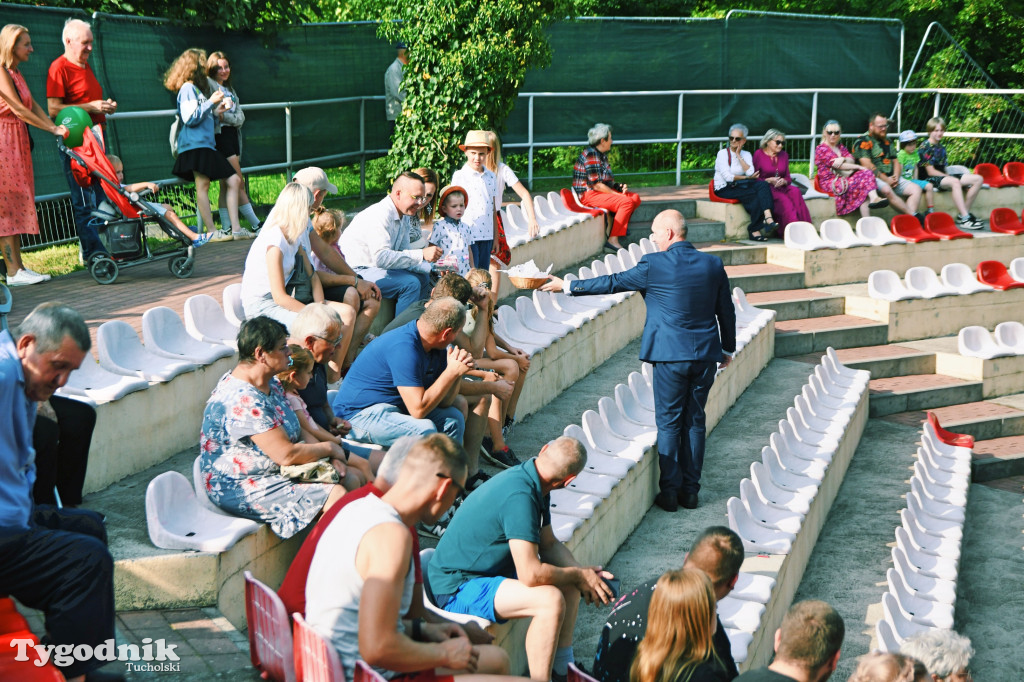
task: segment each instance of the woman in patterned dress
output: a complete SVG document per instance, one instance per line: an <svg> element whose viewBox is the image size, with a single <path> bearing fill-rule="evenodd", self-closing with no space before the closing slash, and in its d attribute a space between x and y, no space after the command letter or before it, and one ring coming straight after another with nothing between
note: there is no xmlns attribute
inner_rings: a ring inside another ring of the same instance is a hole
<svg viewBox="0 0 1024 682"><path fill-rule="evenodd" d="M888 205L888 200L882 198L878 195L874 176L871 171L859 165L845 146L840 143L841 135L841 126L836 120L830 120L823 126L822 141L815 150L815 163L819 185L822 190L835 195L837 215L846 215L858 209L862 217L869 217L871 208L882 208Z"/></svg>
<svg viewBox="0 0 1024 682"><path fill-rule="evenodd" d="M335 442L303 443L298 419L288 404L281 383L274 375L287 369L290 363L286 328L280 323L262 315L243 322L238 336L239 364L221 378L205 408L200 442L201 468L207 495L213 503L232 514L267 523L280 538L287 539L306 527L320 512L329 509L346 491L341 484L300 482L282 476L281 466L309 463L328 457L340 472L345 469L332 459L344 464L346 457L342 447Z"/></svg>
<svg viewBox="0 0 1024 682"><path fill-rule="evenodd" d="M34 201L34 182L29 133L26 124L30 124L54 135L66 136L67 129L54 123L34 100L18 67L28 60L33 50L28 29L21 25L7 24L0 32L0 61L4 67L0 72L0 208L0 252L7 266L7 285L12 286L34 284L48 280L49 276L36 273L24 267L21 258L20 234L39 234Z"/></svg>

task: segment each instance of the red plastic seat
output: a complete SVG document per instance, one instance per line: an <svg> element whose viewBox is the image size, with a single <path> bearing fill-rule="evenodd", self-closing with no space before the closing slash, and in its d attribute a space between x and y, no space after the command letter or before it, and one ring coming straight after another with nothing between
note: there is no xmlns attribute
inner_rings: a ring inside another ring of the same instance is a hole
<svg viewBox="0 0 1024 682"><path fill-rule="evenodd" d="M995 208L991 213L989 217L990 223L990 228L992 232L1018 235L1024 233L1024 223L1017 215L1013 209L1007 208Z"/></svg>
<svg viewBox="0 0 1024 682"><path fill-rule="evenodd" d="M1024 288L1024 282L1018 281L1012 277L1003 263L991 260L980 262L977 267L977 277L980 282L987 284L999 290L1005 290L1017 288Z"/></svg>
<svg viewBox="0 0 1024 682"><path fill-rule="evenodd" d="M972 235L957 228L951 215L944 212L937 212L926 215L925 220L925 231L929 233L937 236L942 240L965 239L972 239Z"/></svg>
<svg viewBox="0 0 1024 682"><path fill-rule="evenodd" d="M33 648L26 648L27 660L17 661L18 648L12 645L13 640L19 640L26 639L31 640L33 646L39 642L35 635L27 629L9 632L0 635L0 680L17 680L17 682L62 682L66 679L49 660L43 667L35 665L40 659L38 652Z"/></svg>
<svg viewBox="0 0 1024 682"><path fill-rule="evenodd" d="M28 631L29 627L28 623L22 615L17 610L12 599L3 597L0 601L0 635L24 631Z"/></svg>
<svg viewBox="0 0 1024 682"><path fill-rule="evenodd" d="M933 412L928 411L927 416L929 424L930 423L939 439L944 443L951 445L962 447L973 448L975 442L974 437L968 434L960 434L951 432L943 428Z"/></svg>
<svg viewBox="0 0 1024 682"><path fill-rule="evenodd" d="M245 602L251 660L253 665L265 679L271 679L280 682L296 682L294 662L293 640L291 626L285 606L276 592L260 581L254 578L249 571L245 571Z"/></svg>
<svg viewBox="0 0 1024 682"><path fill-rule="evenodd" d="M709 181L708 189L710 202L713 202L731 204L737 204L741 202L737 199L731 199L720 197L714 192L714 182L713 179Z"/></svg>
<svg viewBox="0 0 1024 682"><path fill-rule="evenodd" d="M911 215L899 214L893 217L891 225L892 232L898 236L902 237L909 242L915 243L933 241L939 241L940 237L924 230L917 218Z"/></svg>
<svg viewBox="0 0 1024 682"><path fill-rule="evenodd" d="M345 677L340 657L332 643L325 639L308 625L300 614L294 614L294 661L298 682L345 682ZM357 661L353 677L355 682L373 682L378 681L387 682L384 678L363 662Z"/></svg>
<svg viewBox="0 0 1024 682"><path fill-rule="evenodd" d="M1016 186L1017 183L1010 181L1003 175L995 164L989 163L980 163L975 167L974 172L983 178L983 182L993 188L1012 186Z"/></svg>
<svg viewBox="0 0 1024 682"><path fill-rule="evenodd" d="M821 186L819 180L819 176L815 175L813 183L814 189L819 192L827 194L834 197L836 195L829 190Z"/></svg>
<svg viewBox="0 0 1024 682"><path fill-rule="evenodd" d="M1018 162L1007 162L1003 167L1002 172L1004 177L1012 183L1016 185L1024 185L1024 163Z"/></svg>
<svg viewBox="0 0 1024 682"><path fill-rule="evenodd" d="M579 200L574 190L570 188L564 188L560 190L560 194L566 207L575 212L585 213L595 217L601 217L607 213L606 209L590 207L583 205Z"/></svg>
<svg viewBox="0 0 1024 682"><path fill-rule="evenodd" d="M597 679L580 670L575 663L569 662L568 667L567 682L599 682Z"/></svg>

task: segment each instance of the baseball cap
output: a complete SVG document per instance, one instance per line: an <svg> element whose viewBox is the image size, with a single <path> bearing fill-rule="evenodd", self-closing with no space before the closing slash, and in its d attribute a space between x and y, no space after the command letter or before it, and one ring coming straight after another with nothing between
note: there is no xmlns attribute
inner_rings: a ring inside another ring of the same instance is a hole
<svg viewBox="0 0 1024 682"><path fill-rule="evenodd" d="M901 132L898 139L900 144L914 141L918 138L915 132L911 130L906 130Z"/></svg>
<svg viewBox="0 0 1024 682"><path fill-rule="evenodd" d="M324 170L318 167L307 167L296 172L293 177L293 181L298 183L306 187L312 191L317 190L325 190L332 194L337 194L338 190L337 186L330 182Z"/></svg>

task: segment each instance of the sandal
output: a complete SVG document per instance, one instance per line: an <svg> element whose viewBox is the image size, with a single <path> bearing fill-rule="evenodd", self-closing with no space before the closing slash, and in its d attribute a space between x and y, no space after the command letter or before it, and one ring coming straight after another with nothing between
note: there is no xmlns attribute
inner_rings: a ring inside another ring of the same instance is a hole
<svg viewBox="0 0 1024 682"><path fill-rule="evenodd" d="M763 242L768 241L768 238L763 232L755 236L751 234L750 239L758 242Z"/></svg>
<svg viewBox="0 0 1024 682"><path fill-rule="evenodd" d="M877 209L884 208L889 206L889 200L884 198L883 198L878 201L869 203L869 209Z"/></svg>

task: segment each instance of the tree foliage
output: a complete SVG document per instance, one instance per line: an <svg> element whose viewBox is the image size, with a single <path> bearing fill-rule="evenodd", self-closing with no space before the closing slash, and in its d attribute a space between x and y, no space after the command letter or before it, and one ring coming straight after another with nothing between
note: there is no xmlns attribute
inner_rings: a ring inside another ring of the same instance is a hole
<svg viewBox="0 0 1024 682"><path fill-rule="evenodd" d="M385 40L406 43L410 61L404 70L402 86L406 96L389 157L389 165L394 174L417 164L432 167L445 178L462 163L462 157L451 155L469 129L499 129L511 109L528 70L543 67L550 63L551 51L544 29L557 17L565 16L569 8L565 0L481 0L474 2L459 0L421 0L421 2L389 3L382 6L379 33Z"/></svg>

